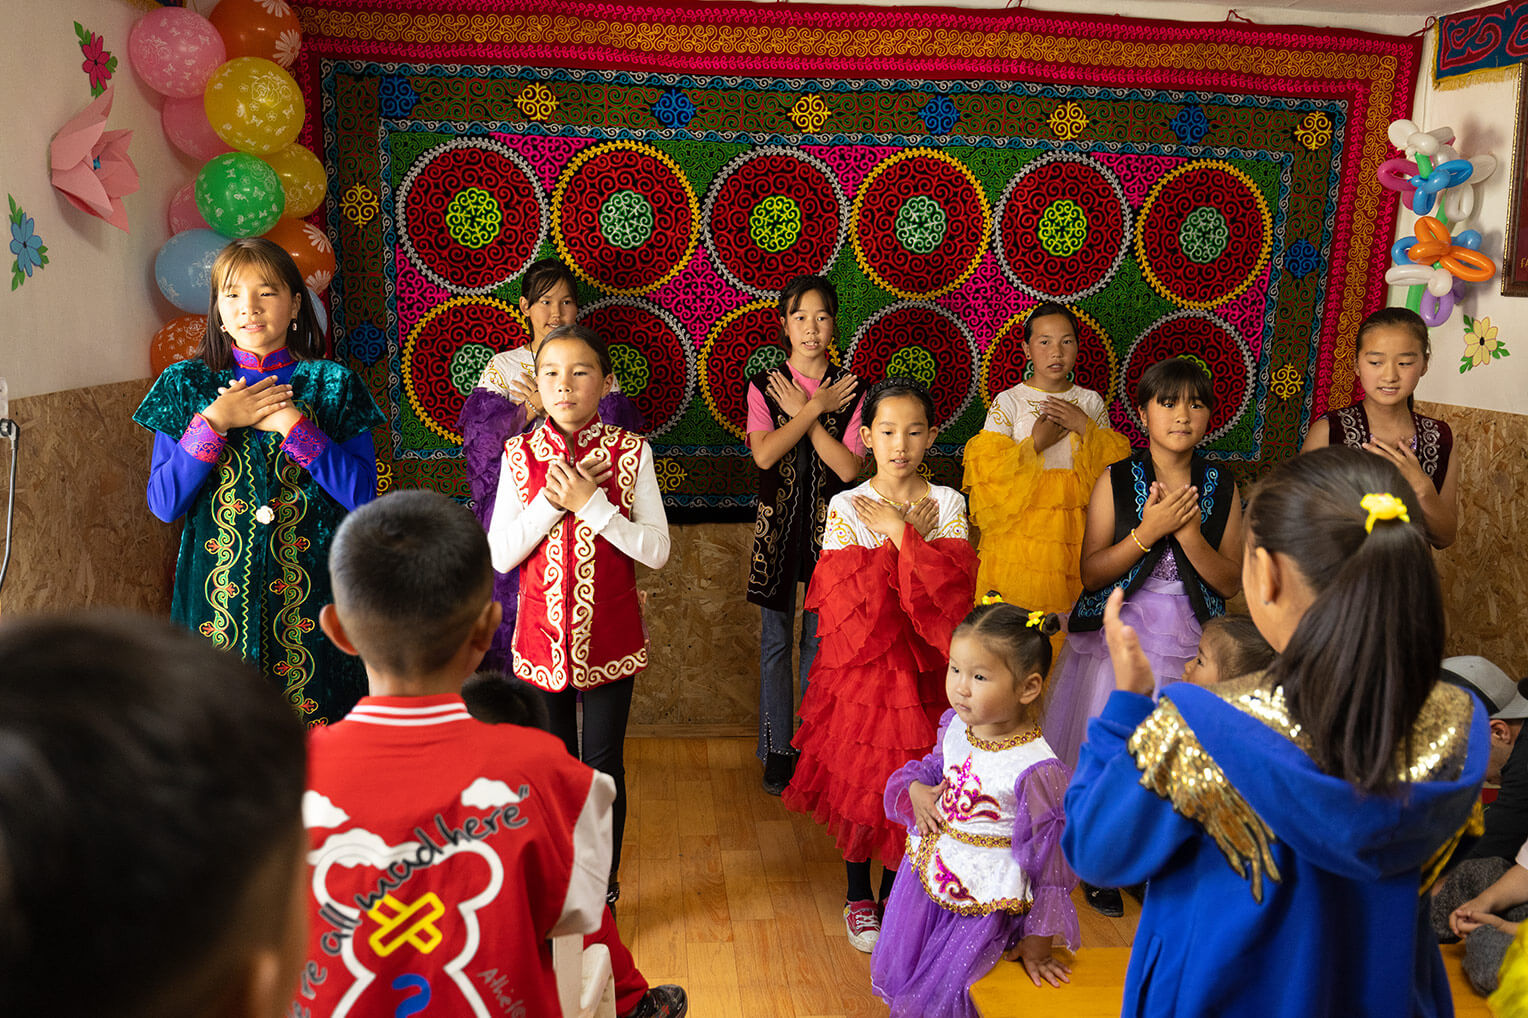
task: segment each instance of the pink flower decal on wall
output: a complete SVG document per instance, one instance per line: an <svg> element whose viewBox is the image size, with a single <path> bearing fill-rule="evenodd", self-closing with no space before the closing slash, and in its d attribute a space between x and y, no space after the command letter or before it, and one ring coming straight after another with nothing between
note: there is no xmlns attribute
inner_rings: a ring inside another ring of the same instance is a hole
<svg viewBox="0 0 1528 1018"><path fill-rule="evenodd" d="M104 91L118 64L117 58L105 48L103 37L84 28L79 22L75 22L74 26L81 51L85 58L81 66L89 77L92 96L100 96Z"/></svg>
<svg viewBox="0 0 1528 1018"><path fill-rule="evenodd" d="M50 146L52 184L71 204L127 232L128 222L123 197L139 190L139 175L127 151L133 133L129 130L106 131L105 126L114 95L114 87L108 87L81 112L64 125L54 137Z"/></svg>

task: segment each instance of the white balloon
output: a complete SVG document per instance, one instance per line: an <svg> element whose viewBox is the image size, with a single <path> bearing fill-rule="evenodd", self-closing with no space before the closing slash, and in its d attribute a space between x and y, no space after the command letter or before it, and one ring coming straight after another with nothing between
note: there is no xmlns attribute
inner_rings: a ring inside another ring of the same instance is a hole
<svg viewBox="0 0 1528 1018"><path fill-rule="evenodd" d="M1408 154L1420 154L1432 157L1438 152L1440 145L1439 140L1431 134L1419 131L1409 136L1405 146Z"/></svg>
<svg viewBox="0 0 1528 1018"><path fill-rule="evenodd" d="M1385 277L1386 284L1395 285L1423 285L1428 283L1432 278L1434 271L1431 266L1416 264L1408 265L1395 265L1386 270Z"/></svg>
<svg viewBox="0 0 1528 1018"><path fill-rule="evenodd" d="M1482 153L1474 156L1471 160L1474 170L1471 180L1474 184L1482 182L1491 176L1497 168L1498 162L1495 156L1489 153Z"/></svg>
<svg viewBox="0 0 1528 1018"><path fill-rule="evenodd" d="M1451 228L1451 232L1456 233L1465 228L1472 219L1476 210L1478 196L1473 182L1447 189L1439 197Z"/></svg>
<svg viewBox="0 0 1528 1018"><path fill-rule="evenodd" d="M1454 283L1452 275L1446 270L1433 270L1433 274L1426 285L1427 291L1435 296L1440 297L1452 291Z"/></svg>
<svg viewBox="0 0 1528 1018"><path fill-rule="evenodd" d="M1391 122L1388 129L1388 137L1394 148L1403 149L1407 147L1408 139L1414 134L1419 133L1420 129L1414 122L1408 119L1399 119Z"/></svg>

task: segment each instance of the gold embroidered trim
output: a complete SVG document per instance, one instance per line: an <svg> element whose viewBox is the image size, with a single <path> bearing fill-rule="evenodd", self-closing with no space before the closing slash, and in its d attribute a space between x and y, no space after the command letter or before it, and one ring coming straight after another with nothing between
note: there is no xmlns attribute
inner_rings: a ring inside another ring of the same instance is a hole
<svg viewBox="0 0 1528 1018"><path fill-rule="evenodd" d="M999 911L1020 915L1028 913L1033 905L1030 899L1003 898L990 902L955 903L935 888L930 886L929 875L930 863L935 859L937 842L940 836L954 833L947 830L921 838L914 859L914 868L928 897L945 910L966 916L980 916Z"/></svg>
<svg viewBox="0 0 1528 1018"><path fill-rule="evenodd" d="M968 728L966 734L967 739L972 747L982 750L996 752L1009 749L1032 742L1040 738L1041 732L1037 727L1024 732L997 740L989 740L975 736Z"/></svg>
<svg viewBox="0 0 1528 1018"><path fill-rule="evenodd" d="M1010 848L1012 844L1012 838L996 835L983 835L966 832L954 827L949 827L939 831L940 835L949 837L958 842L979 847L990 848Z"/></svg>
<svg viewBox="0 0 1528 1018"><path fill-rule="evenodd" d="M1412 758L1406 761L1399 749L1394 763L1394 779L1400 782L1455 781L1462 774L1468 751L1468 737L1473 708L1470 694L1453 684L1439 681L1425 702L1412 729ZM1256 718L1310 755L1312 747L1308 734L1293 720L1282 686L1269 686L1266 673L1257 673L1211 688L1237 709Z"/></svg>
<svg viewBox="0 0 1528 1018"><path fill-rule="evenodd" d="M1264 873L1275 883L1281 879L1269 845L1276 839L1270 828L1230 784L1221 768L1204 749L1173 703L1164 697L1131 737L1127 746L1142 774L1140 783L1171 803L1177 813L1201 825L1214 840L1237 875L1250 879L1254 901L1262 903Z"/></svg>

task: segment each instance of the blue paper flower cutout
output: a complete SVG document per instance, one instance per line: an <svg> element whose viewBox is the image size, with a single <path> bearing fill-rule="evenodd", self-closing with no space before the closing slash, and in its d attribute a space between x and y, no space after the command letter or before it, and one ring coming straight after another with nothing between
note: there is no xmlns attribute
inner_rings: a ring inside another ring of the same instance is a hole
<svg viewBox="0 0 1528 1018"><path fill-rule="evenodd" d="M948 95L941 93L936 95L918 111L929 134L940 135L949 133L960 118L960 112Z"/></svg>
<svg viewBox="0 0 1528 1018"><path fill-rule="evenodd" d="M367 365L375 364L387 354L386 338L382 330L373 323L368 321L349 331L347 342L350 355L357 360Z"/></svg>
<svg viewBox="0 0 1528 1018"><path fill-rule="evenodd" d="M15 257L12 264L12 278L11 287L13 291L32 276L34 269L40 269L48 264L47 249L35 231L35 220L18 206L13 196L8 196L10 211L8 219L11 231L10 251Z"/></svg>
<svg viewBox="0 0 1528 1018"><path fill-rule="evenodd" d="M379 87L379 103L382 116L391 119L399 119L408 117L419 100L419 96L408 79L399 75L387 75L381 79Z"/></svg>
<svg viewBox="0 0 1528 1018"><path fill-rule="evenodd" d="M40 269L43 265L43 253L45 249L40 237L35 232L35 222L33 218L24 214L18 222L11 222L12 239L10 243L10 252L15 255L20 266L28 277L32 275L34 268Z"/></svg>
<svg viewBox="0 0 1528 1018"><path fill-rule="evenodd" d="M667 129L684 128L698 112L693 102L685 92L677 88L670 88L662 93L651 107L652 115Z"/></svg>
<svg viewBox="0 0 1528 1018"><path fill-rule="evenodd" d="M1304 238L1298 238L1288 249L1285 256L1285 266L1288 272L1296 278L1303 280L1306 276L1320 268L1322 264L1322 258L1317 248Z"/></svg>
<svg viewBox="0 0 1528 1018"><path fill-rule="evenodd" d="M1169 124L1181 143L1191 145L1199 143L1210 130L1211 125L1203 110L1197 106L1184 106Z"/></svg>

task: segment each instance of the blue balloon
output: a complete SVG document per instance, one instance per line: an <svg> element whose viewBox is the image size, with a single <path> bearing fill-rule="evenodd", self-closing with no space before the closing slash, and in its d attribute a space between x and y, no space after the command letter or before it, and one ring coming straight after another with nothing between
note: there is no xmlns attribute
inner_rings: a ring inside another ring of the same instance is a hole
<svg viewBox="0 0 1528 1018"><path fill-rule="evenodd" d="M1456 235L1452 238L1455 245L1462 246L1472 250L1479 250L1482 239L1481 233L1473 229L1467 229Z"/></svg>
<svg viewBox="0 0 1528 1018"><path fill-rule="evenodd" d="M217 256L228 243L228 239L210 229L192 229L174 235L162 246L155 259L156 282L165 298L182 311L206 314L210 299L212 266Z"/></svg>
<svg viewBox="0 0 1528 1018"><path fill-rule="evenodd" d="M1417 240L1415 236L1407 236L1397 241L1391 246L1391 260L1397 264L1412 264L1409 254L1410 248L1416 244Z"/></svg>

